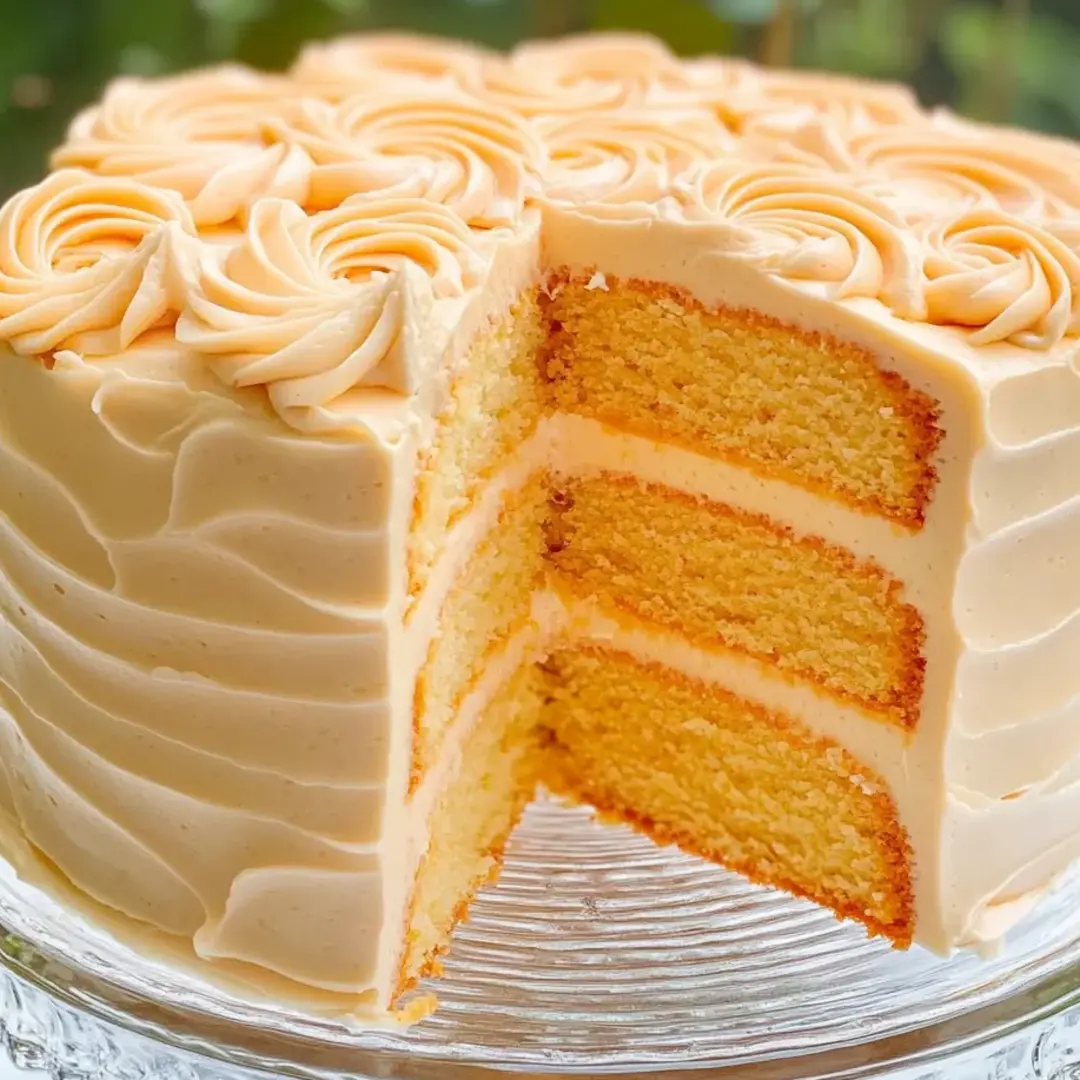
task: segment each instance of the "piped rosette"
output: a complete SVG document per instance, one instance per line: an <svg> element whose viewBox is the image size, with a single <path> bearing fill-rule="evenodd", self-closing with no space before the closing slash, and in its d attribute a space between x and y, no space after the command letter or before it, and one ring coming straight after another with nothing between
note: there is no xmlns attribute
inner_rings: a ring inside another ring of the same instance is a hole
<svg viewBox="0 0 1080 1080"><path fill-rule="evenodd" d="M704 163L733 153L736 144L727 131L704 112L665 113L624 110L616 113L547 119L537 123L547 145L548 161L543 178L544 197L552 203L574 207L591 216L630 219L662 216L679 180Z"/></svg>
<svg viewBox="0 0 1080 1080"><path fill-rule="evenodd" d="M306 100L293 120L268 123L270 137L302 148L315 162L308 205L315 209L333 208L355 194L382 198L422 198L446 206L475 228L513 226L519 221L528 196L535 191L536 177L544 159L544 147L528 123L506 110L462 93L436 94L385 94L353 96L337 104Z"/></svg>
<svg viewBox="0 0 1080 1080"><path fill-rule="evenodd" d="M295 203L270 198L254 205L244 239L225 254L206 247L177 329L178 340L202 354L219 379L232 388L264 387L275 412L292 427L313 433L363 429L387 439L398 435L397 406L421 387L425 375L438 361L466 301L483 279L488 262L472 231L451 209L423 200L357 198L333 210L308 215Z"/></svg>
<svg viewBox="0 0 1080 1080"><path fill-rule="evenodd" d="M332 101L340 101L357 93L392 90L428 93L451 88L474 88L480 83L481 65L494 56L477 47L434 37L395 33L366 33L313 43L304 47L291 69L290 76L306 95Z"/></svg>
<svg viewBox="0 0 1080 1080"><path fill-rule="evenodd" d="M553 41L531 42L518 47L506 57L491 57L481 66L479 95L524 117L576 116L593 115L625 107L641 108L651 96L686 85L683 70L675 56L657 40L641 35L612 33L565 37Z"/></svg>
<svg viewBox="0 0 1080 1080"><path fill-rule="evenodd" d="M680 185L680 199L685 219L715 228L718 246L769 273L790 281L823 286L834 299L870 298L880 301L899 317L917 319L925 316L921 271L922 253L916 238L897 213L884 202L845 178L795 165L748 166L735 160L706 165Z"/></svg>
<svg viewBox="0 0 1080 1080"><path fill-rule="evenodd" d="M173 323L182 303L184 267L193 258L195 225L185 203L172 191L153 188L130 179L98 177L81 170L63 169L13 197L0 210L0 337L23 355L41 355L67 348L88 356L110 354L125 348L150 329Z"/></svg>
<svg viewBox="0 0 1080 1080"><path fill-rule="evenodd" d="M262 136L267 117L290 114L298 98L298 90L283 78L260 74L234 65L163 79L120 79L111 84L101 102L78 115L69 128L67 139L52 155L53 168L78 167L106 176L128 177L181 194L199 227L220 226L241 218L257 198L275 196L305 202L311 164L304 152L289 144L267 145Z"/></svg>
<svg viewBox="0 0 1080 1080"><path fill-rule="evenodd" d="M993 209L979 208L935 225L927 230L925 266L928 321L970 328L969 342L975 346L1005 341L1031 349L1048 349L1067 337L1080 335L1080 256L1067 240L1076 238L1076 230L1060 230L1060 235L1024 219Z"/></svg>
<svg viewBox="0 0 1080 1080"><path fill-rule="evenodd" d="M984 207L1039 221L1075 215L1080 207L1080 182L1077 178L1077 163L1045 140L1016 136L1009 132L995 132L992 139L973 125L912 124L858 131L818 117L784 133L783 137L756 135L744 139L743 152L752 159L798 164L857 176L882 199L891 204L912 226L919 227L940 214Z"/></svg>

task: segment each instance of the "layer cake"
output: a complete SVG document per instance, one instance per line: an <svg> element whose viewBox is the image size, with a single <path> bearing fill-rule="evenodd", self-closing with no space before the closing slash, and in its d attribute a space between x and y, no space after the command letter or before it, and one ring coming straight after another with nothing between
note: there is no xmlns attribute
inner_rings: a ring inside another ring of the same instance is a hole
<svg viewBox="0 0 1080 1080"><path fill-rule="evenodd" d="M430 970L476 890L496 874L511 830L540 785L757 880L809 898L895 942L942 950L995 943L1080 853L1080 386L1080 148L923 109L904 89L710 58L680 61L653 39L603 35L527 44L504 56L438 40L369 36L310 46L282 77L228 66L160 80L119 80L73 124L47 178L0 210L0 608L0 796L5 854L117 928L185 954L200 970L371 1018L385 1015Z"/></svg>

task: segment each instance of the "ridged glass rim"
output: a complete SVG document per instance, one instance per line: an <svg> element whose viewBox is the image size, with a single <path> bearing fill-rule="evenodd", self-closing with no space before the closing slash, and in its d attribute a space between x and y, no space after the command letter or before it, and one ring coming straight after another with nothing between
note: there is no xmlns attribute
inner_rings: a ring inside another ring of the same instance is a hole
<svg viewBox="0 0 1080 1080"><path fill-rule="evenodd" d="M557 1069L538 1071L513 1061L495 1063L473 1059L449 1049L445 1056L407 1054L358 1044L358 1036L341 1023L227 997L193 977L161 969L177 987L168 1000L145 993L139 973L126 971L112 956L86 951L76 960L46 921L50 912L64 910L33 887L18 880L10 865L0 861L0 964L11 973L64 1006L168 1048L196 1055L201 1059L284 1077L364 1077L390 1075L409 1080L469 1080L507 1074L551 1078L597 1075L691 1075L704 1078L736 1076L750 1080L848 1080L885 1076L900 1068L925 1067L986 1048L1080 1005L1080 933L1054 955L1052 970L1034 973L1012 994L924 1026L915 1026L863 1042L855 1030L849 1040L822 1051L737 1061L581 1063L559 1062ZM1080 873L1071 873L1059 887L1080 898ZM110 951L130 952L93 928L86 927ZM251 1023L253 1009L261 1023Z"/></svg>

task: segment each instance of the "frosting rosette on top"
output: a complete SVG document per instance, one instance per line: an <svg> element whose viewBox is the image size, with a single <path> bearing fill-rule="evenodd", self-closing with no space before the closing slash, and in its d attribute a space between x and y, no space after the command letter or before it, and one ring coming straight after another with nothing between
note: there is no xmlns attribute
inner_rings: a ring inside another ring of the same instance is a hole
<svg viewBox="0 0 1080 1080"><path fill-rule="evenodd" d="M685 84L681 64L668 49L652 37L613 33L564 37L553 41L529 43L518 47L509 56L489 59L483 66L481 95L524 116L577 115L615 109L627 105L642 105L651 90L668 85L675 87Z"/></svg>
<svg viewBox="0 0 1080 1080"><path fill-rule="evenodd" d="M751 137L744 141L744 152L754 158L790 162L865 176L868 185L915 227L951 208L957 211L986 206L1036 220L1072 214L1080 203L1080 187L1066 161L1036 147L1022 148L1011 144L1007 133L997 133L992 143L983 135L976 139L969 128L946 130L927 124L851 133L832 123L818 118L779 138Z"/></svg>
<svg viewBox="0 0 1080 1080"><path fill-rule="evenodd" d="M240 67L226 66L174 77L147 80L127 78L112 82L100 103L81 113L70 126L66 141L52 154L53 167L80 167L106 176L125 176L180 193L186 201L198 226L220 225L242 216L249 204L261 196L276 195L302 202L306 199L310 162L302 151L288 145L266 146L261 136L267 118L291 111L298 92L285 79L260 74Z"/></svg>
<svg viewBox="0 0 1080 1080"><path fill-rule="evenodd" d="M700 164L731 153L736 145L727 131L704 112L658 113L623 110L613 113L546 120L538 123L549 153L543 180L544 195L549 200L581 207L604 216L654 216L663 209L663 201L671 195L677 180Z"/></svg>
<svg viewBox="0 0 1080 1080"><path fill-rule="evenodd" d="M438 363L439 347L430 337L440 324L448 334L464 297L478 284L488 264L470 228L449 209L420 199L354 199L335 209L308 216L296 203L269 198L253 206L243 241L223 254L206 248L177 328L177 338L202 354L223 383L236 387L265 386L275 410L294 427L322 432L356 425L356 391L369 391L366 403L378 405L379 392L408 396L419 388L424 363Z"/></svg>
<svg viewBox="0 0 1080 1080"><path fill-rule="evenodd" d="M924 318L920 248L909 228L889 206L846 178L792 165L747 166L739 161L708 164L679 186L683 212L689 220L719 225L726 248L763 270L789 280L827 283L836 299L861 297L878 299L902 318Z"/></svg>
<svg viewBox="0 0 1080 1080"><path fill-rule="evenodd" d="M506 110L460 92L437 95L396 94L355 96L335 105L316 101L304 102L294 123L270 125L276 137L303 147L315 162L309 201L315 210L333 207L352 195L361 193L384 197L422 197L446 205L472 225L483 228L517 223L544 156L544 147L527 123Z"/></svg>
<svg viewBox="0 0 1080 1080"><path fill-rule="evenodd" d="M295 123L271 125L278 136L304 147L316 164L310 200L315 207L334 206L353 193L427 198L448 206L471 224L479 226L508 225L518 221L531 181L544 158L544 147L527 124L509 112L460 92L440 95L393 94L377 96L361 95L334 105L312 101L304 102Z"/></svg>
<svg viewBox="0 0 1080 1080"><path fill-rule="evenodd" d="M762 71L755 92L741 107L742 114L741 133L786 133L812 119L825 119L844 131L855 133L874 130L886 126L918 124L926 119L912 91L905 86L883 83L871 83L821 72Z"/></svg>
<svg viewBox="0 0 1080 1080"><path fill-rule="evenodd" d="M1047 349L1065 337L1080 334L1080 257L1063 239L1029 221L995 210L980 208L934 226L927 232L925 265L928 320L971 328L970 343L980 345L1006 340L1026 348Z"/></svg>
<svg viewBox="0 0 1080 1080"><path fill-rule="evenodd" d="M291 69L290 75L306 94L334 101L349 97L360 91L406 89L431 92L434 84L471 88L479 85L481 64L492 55L478 47L434 37L391 33L368 33L343 37L327 42L317 42L304 47Z"/></svg>
<svg viewBox="0 0 1080 1080"><path fill-rule="evenodd" d="M130 179L97 177L80 170L64 169L14 196L0 210L0 340L8 340L16 351L30 356L65 348L87 355L104 355L126 347L147 329L167 323L180 309L184 263L191 256L195 226L182 200L174 192L152 188Z"/></svg>

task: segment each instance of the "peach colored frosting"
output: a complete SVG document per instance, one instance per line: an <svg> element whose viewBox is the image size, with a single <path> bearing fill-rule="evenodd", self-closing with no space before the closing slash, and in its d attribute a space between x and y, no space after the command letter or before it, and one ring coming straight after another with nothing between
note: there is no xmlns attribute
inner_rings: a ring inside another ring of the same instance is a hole
<svg viewBox="0 0 1080 1080"><path fill-rule="evenodd" d="M339 100L358 91L368 92L382 88L430 90L433 84L467 87L478 85L482 63L491 55L478 47L415 35L392 33L372 33L344 37L330 41L310 44L302 50L291 70L292 80L310 95L326 100Z"/></svg>
<svg viewBox="0 0 1080 1080"><path fill-rule="evenodd" d="M177 191L185 198L199 226L220 225L238 217L258 197L269 195L305 200L310 162L295 147L263 145L261 130L268 118L288 110L298 91L286 80L232 66L158 80L120 79L110 85L101 103L82 112L71 125L66 142L52 154L53 167L78 166L106 175L135 177L155 186Z"/></svg>
<svg viewBox="0 0 1080 1080"><path fill-rule="evenodd" d="M265 199L254 206L244 240L224 254L205 252L176 333L179 340L206 357L222 381L233 387L265 386L276 411L292 425L307 430L340 428L343 418L333 404L359 388L380 388L408 395L418 390L423 362L436 363L447 339L453 316L433 309L456 303L478 283L484 262L472 233L451 210L421 199L375 200L353 198L336 209L309 216L292 201ZM345 417L364 404L354 396ZM432 339L440 324L447 329L442 341Z"/></svg>
<svg viewBox="0 0 1080 1080"><path fill-rule="evenodd" d="M304 101L294 122L271 123L268 127L284 143L302 147L315 163L310 204L327 208L338 204L353 193L425 197L454 209L467 223L478 226L512 225L520 219L531 179L545 157L541 138L526 122L498 106L460 93L426 94L415 93L362 94L335 105L318 101Z"/></svg>
<svg viewBox="0 0 1080 1080"><path fill-rule="evenodd" d="M422 38L375 35L310 46L287 77L266 77L238 68L221 68L159 81L121 80L75 123L54 161L111 176L129 176L181 193L198 228L243 222L261 198L286 199L307 215L335 209L350 199L421 199L454 213L468 229L518 228L531 205L572 207L586 217L644 221L667 217L714 229L717 246L800 288L823 290L837 299L874 299L903 319L960 327L975 345L1003 341L1038 350L1075 334L1076 218L1080 195L1076 148L1023 133L997 132L946 115L923 112L906 89L812 73L763 71L743 63L711 59L682 63L650 37L610 34L523 45L506 57Z"/></svg>
<svg viewBox="0 0 1080 1080"><path fill-rule="evenodd" d="M39 354L67 347L90 355L124 348L145 331L176 315L182 303L181 265L194 249L194 224L182 201L172 193L123 178L98 177L80 170L64 169L12 198L0 211L0 336L22 353Z"/></svg>
<svg viewBox="0 0 1080 1080"><path fill-rule="evenodd" d="M656 39L632 34L606 34L564 38L558 41L527 43L514 50L508 57L489 60L481 70L482 96L501 103L524 116L577 115L643 104L650 96L684 86L686 80L681 65Z"/></svg>

